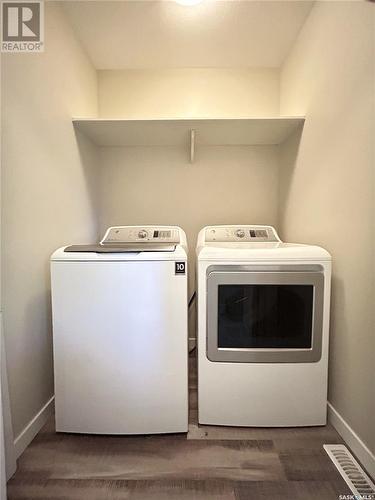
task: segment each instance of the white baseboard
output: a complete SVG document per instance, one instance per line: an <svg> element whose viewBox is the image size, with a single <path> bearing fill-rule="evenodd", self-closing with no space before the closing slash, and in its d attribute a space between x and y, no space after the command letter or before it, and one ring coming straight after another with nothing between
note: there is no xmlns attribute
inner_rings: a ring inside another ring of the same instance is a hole
<svg viewBox="0 0 375 500"><path fill-rule="evenodd" d="M33 418L15 439L14 444L15 455L17 459L31 442L46 422L50 416L53 412L54 406L54 395L50 399Z"/></svg>
<svg viewBox="0 0 375 500"><path fill-rule="evenodd" d="M349 425L333 406L328 401L328 419L333 426L342 437L367 472L374 480L375 477L375 456Z"/></svg>
<svg viewBox="0 0 375 500"><path fill-rule="evenodd" d="M4 440L3 444L5 449L1 451L5 452L6 480L10 479L15 472L17 467L14 449L14 440L9 397L8 382L6 363L6 356L4 339L3 320L3 316L0 311L0 342L1 346L0 353L0 378L1 396L0 405L2 408L3 426L4 434Z"/></svg>

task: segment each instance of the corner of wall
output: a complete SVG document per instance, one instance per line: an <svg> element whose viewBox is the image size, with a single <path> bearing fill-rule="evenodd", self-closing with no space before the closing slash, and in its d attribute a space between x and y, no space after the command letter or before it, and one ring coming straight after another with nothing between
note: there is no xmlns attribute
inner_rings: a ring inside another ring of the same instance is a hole
<svg viewBox="0 0 375 500"><path fill-rule="evenodd" d="M330 357L330 400L342 419L373 453L375 444L375 429L366 416L374 413L371 380L374 371L369 347L373 339L374 318L373 307L374 300L373 279L368 269L373 269L374 219L373 161L374 153L372 126L374 116L372 110L374 80L373 19L374 5L369 2L316 2L281 70L280 95L280 111L285 114L306 114L306 121L296 161L290 158L291 139L281 147L282 178L280 183L279 202L281 233L286 240L322 245L333 255L333 279L330 346L333 353ZM355 238L347 238L347 226L356 227ZM340 418L332 420L339 430Z"/></svg>
<svg viewBox="0 0 375 500"><path fill-rule="evenodd" d="M41 55L28 56L20 54L7 57L2 84L2 117L6 126L2 138L2 176L7 187L3 192L1 203L5 208L2 219L2 246L6 244L4 254L5 264L3 268L5 281L4 298L4 328L12 418L15 438L11 443L18 455L27 446L51 413L52 403L53 381L50 324L50 307L48 299L48 262L51 251L62 244L96 237L97 221L95 192L95 146L85 140L77 141L71 120L71 114L93 117L97 115L98 101L96 71L83 49L65 15L60 2L46 2L45 22L47 50ZM25 274L20 265L22 247L20 243L18 230L28 235L32 226L34 244L22 258L29 272ZM27 80L28 86L15 85L15 82ZM19 147L19 136L23 136L23 148ZM20 310L25 316L19 322ZM15 232L15 219L19 227Z"/></svg>

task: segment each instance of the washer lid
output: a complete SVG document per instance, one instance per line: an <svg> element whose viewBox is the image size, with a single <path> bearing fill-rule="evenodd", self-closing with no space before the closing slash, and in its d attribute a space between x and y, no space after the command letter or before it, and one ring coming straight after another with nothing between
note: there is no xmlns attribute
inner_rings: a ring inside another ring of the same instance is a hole
<svg viewBox="0 0 375 500"><path fill-rule="evenodd" d="M141 260L186 260L187 251L186 236L183 230L177 226L157 226L146 225L142 226L116 226L108 228L100 244L84 245L74 245L60 248L51 256L51 260L56 261L127 261Z"/></svg>
<svg viewBox="0 0 375 500"><path fill-rule="evenodd" d="M114 248L107 251L96 252L91 250L89 251L65 251L67 247L61 247L52 254L51 261L81 262L84 261L105 262L114 261L186 261L187 255L185 248L181 245L176 245L173 250L161 250L141 251L136 250L130 251L118 251ZM81 246L82 250L84 250L85 246Z"/></svg>
<svg viewBox="0 0 375 500"><path fill-rule="evenodd" d="M112 245L107 245L105 246L100 244L90 245L74 245L65 247L64 252L79 252L102 253L123 253L146 252L172 252L176 249L176 245L172 245L168 243L154 243L150 244L140 243L122 243L124 244Z"/></svg>

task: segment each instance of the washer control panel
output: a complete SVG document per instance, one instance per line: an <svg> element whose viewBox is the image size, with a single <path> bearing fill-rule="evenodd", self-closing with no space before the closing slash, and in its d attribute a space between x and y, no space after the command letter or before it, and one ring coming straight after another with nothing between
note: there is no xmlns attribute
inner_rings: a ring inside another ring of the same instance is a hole
<svg viewBox="0 0 375 500"><path fill-rule="evenodd" d="M100 243L102 245L118 245L137 242L148 243L157 243L178 244L180 241L180 236L178 228L169 226L118 226L114 227L109 227Z"/></svg>
<svg viewBox="0 0 375 500"><path fill-rule="evenodd" d="M208 242L279 242L280 240L274 228L270 226L252 226L246 225L244 226L211 226L206 228L205 233L205 241Z"/></svg>

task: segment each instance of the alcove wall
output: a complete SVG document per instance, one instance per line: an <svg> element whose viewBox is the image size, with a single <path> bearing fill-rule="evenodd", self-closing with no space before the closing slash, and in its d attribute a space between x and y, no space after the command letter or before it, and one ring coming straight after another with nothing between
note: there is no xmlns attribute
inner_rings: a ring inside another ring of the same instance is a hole
<svg viewBox="0 0 375 500"><path fill-rule="evenodd" d="M2 298L7 370L15 449L17 457L33 437L52 409L54 392L53 373L49 259L55 249L69 242L89 242L97 237L97 159L95 146L81 134L75 134L71 121L71 115L92 116L97 113L97 81L96 72L75 36L59 2L46 2L45 23L47 46L45 52L38 54L2 54L2 193L1 197L2 223Z"/></svg>
<svg viewBox="0 0 375 500"><path fill-rule="evenodd" d="M371 474L375 475L375 394L374 390L375 370L375 312L375 153L374 138L375 56L374 32L375 8L370 2L317 2L311 12L282 68L280 97L282 114L306 114L306 122L301 139L293 136L281 147L279 213L279 228L283 239L321 245L332 254L333 266L329 374L329 414L332 421Z"/></svg>

